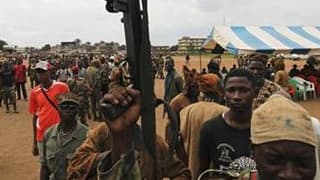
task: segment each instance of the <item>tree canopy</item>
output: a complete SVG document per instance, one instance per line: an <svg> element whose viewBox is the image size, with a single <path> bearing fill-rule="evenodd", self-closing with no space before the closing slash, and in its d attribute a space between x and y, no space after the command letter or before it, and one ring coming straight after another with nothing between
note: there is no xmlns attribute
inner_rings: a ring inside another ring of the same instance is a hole
<svg viewBox="0 0 320 180"><path fill-rule="evenodd" d="M46 51L50 51L51 49L51 48L50 44L48 44L44 45L41 49L41 50Z"/></svg>

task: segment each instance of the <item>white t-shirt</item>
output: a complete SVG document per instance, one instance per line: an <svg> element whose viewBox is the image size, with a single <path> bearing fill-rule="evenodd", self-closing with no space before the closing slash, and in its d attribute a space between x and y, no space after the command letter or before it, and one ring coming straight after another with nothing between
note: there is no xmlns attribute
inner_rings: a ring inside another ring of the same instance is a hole
<svg viewBox="0 0 320 180"><path fill-rule="evenodd" d="M68 70L66 69L60 69L57 71L58 79L59 81L66 82L68 80L69 74Z"/></svg>

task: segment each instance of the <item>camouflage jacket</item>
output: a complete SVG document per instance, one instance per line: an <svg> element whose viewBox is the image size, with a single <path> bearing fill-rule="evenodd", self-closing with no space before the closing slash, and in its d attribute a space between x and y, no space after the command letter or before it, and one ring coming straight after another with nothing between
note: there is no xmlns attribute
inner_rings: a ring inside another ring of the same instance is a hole
<svg viewBox="0 0 320 180"><path fill-rule="evenodd" d="M106 64L104 67L103 65L103 69L102 67L100 73L101 79L100 77L101 81L101 85L102 91L103 91L107 90L109 83L109 68Z"/></svg>
<svg viewBox="0 0 320 180"><path fill-rule="evenodd" d="M45 149L43 157L45 159L41 159L41 163L48 167L49 173L49 180L53 180L64 179L66 178L66 172L68 161L72 156L76 149L76 148L80 146L86 138L87 134L88 128L77 121L77 124L71 135L65 139L62 139L58 129L59 124L53 126L49 128L46 132L44 139L44 145L43 149Z"/></svg>
<svg viewBox="0 0 320 180"><path fill-rule="evenodd" d="M89 85L92 89L96 91L100 91L101 89L101 77L100 73L101 74L99 69L95 67L91 66L87 68L87 81Z"/></svg>
<svg viewBox="0 0 320 180"><path fill-rule="evenodd" d="M257 97L254 99L252 107L253 110L257 109L260 105L264 103L268 98L276 92L279 91L284 91L279 85L273 82L266 79L265 80L264 85L262 87L259 91Z"/></svg>
<svg viewBox="0 0 320 180"><path fill-rule="evenodd" d="M78 95L83 103L85 103L87 101L89 94L89 87L85 80L82 78L78 78L80 79L70 79L67 83L69 87L70 91Z"/></svg>

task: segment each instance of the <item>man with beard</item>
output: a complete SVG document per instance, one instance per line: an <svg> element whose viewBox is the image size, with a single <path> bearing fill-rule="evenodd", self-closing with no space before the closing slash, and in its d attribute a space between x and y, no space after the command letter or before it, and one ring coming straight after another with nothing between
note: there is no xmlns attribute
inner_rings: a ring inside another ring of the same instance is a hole
<svg viewBox="0 0 320 180"><path fill-rule="evenodd" d="M252 54L248 59L248 71L250 71L253 75L255 80L257 97L254 99L253 103L252 108L255 109L257 108L267 100L270 96L276 92L281 91L285 93L285 91L277 84L266 79L265 80L266 68L267 70L266 65L268 60L268 56L260 54Z"/></svg>
<svg viewBox="0 0 320 180"><path fill-rule="evenodd" d="M230 72L226 77L224 82L225 88L225 93L224 97L229 110L226 112L221 114L217 117L210 120L203 124L200 131L199 150L198 157L199 155L199 168L198 175L205 170L209 168L211 163L213 164L213 168L216 169L224 170L229 167L230 163L237 158L244 156L249 157L250 155L250 123L252 111L252 104L255 94L254 87L255 89L255 83L253 75L245 69L237 69Z"/></svg>

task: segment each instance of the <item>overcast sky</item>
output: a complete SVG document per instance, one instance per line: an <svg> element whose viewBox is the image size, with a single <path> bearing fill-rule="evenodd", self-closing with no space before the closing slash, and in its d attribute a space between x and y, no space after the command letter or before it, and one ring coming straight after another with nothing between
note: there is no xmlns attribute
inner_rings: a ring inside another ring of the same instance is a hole
<svg viewBox="0 0 320 180"><path fill-rule="evenodd" d="M149 0L149 14L151 43L154 45L172 45L177 44L177 39L183 36L188 36L203 37L207 36L213 26L225 24L228 25L319 25L320 18L320 0ZM40 47L47 43L52 45L57 44L62 41L71 41L79 37L84 42L88 41L95 42L103 40L124 43L124 36L123 27L120 21L121 14L111 14L106 12L104 8L105 4L104 0L1 0L0 5L0 39L4 39L11 45Z"/></svg>

